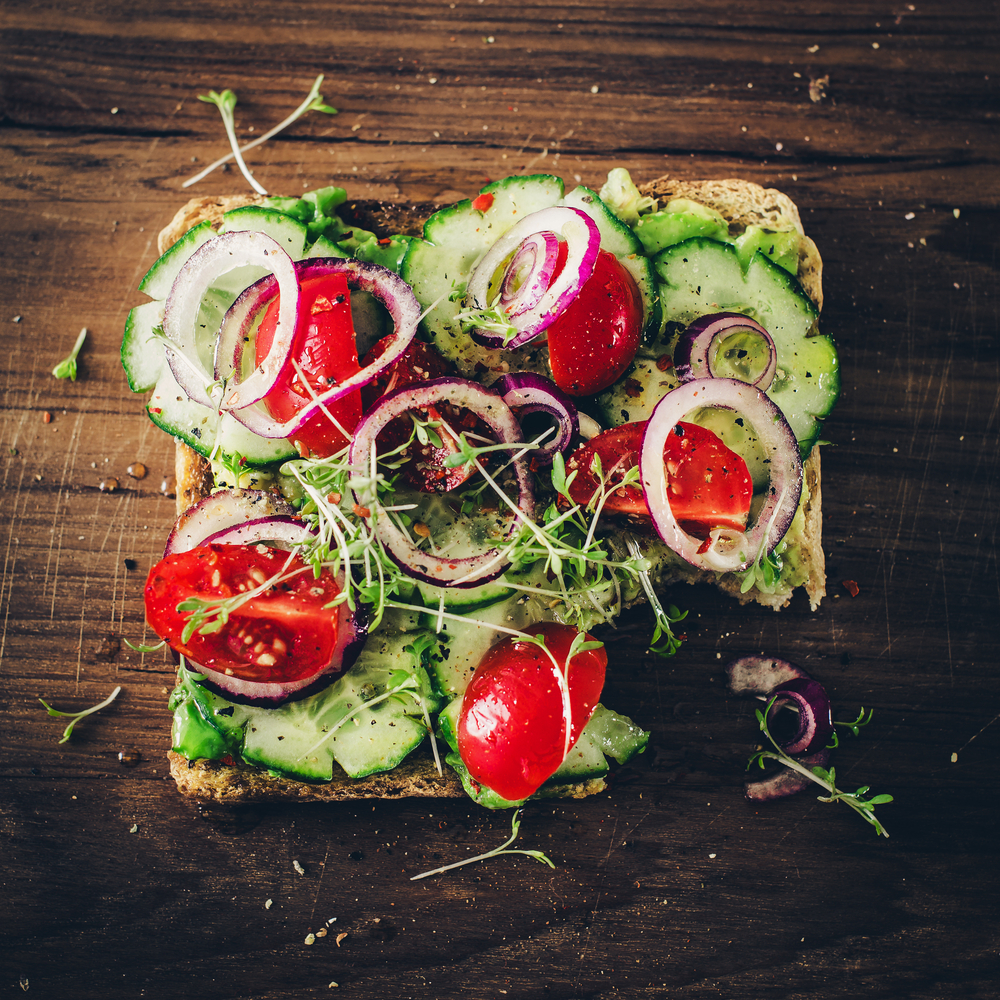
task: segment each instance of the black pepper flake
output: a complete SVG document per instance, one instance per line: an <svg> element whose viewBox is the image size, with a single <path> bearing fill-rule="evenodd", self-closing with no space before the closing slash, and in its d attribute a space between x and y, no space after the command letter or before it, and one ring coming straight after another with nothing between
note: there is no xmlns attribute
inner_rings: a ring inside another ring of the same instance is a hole
<svg viewBox="0 0 1000 1000"><path fill-rule="evenodd" d="M133 571L138 568L138 563L135 559L127 558L124 560L124 564L127 570Z"/></svg>

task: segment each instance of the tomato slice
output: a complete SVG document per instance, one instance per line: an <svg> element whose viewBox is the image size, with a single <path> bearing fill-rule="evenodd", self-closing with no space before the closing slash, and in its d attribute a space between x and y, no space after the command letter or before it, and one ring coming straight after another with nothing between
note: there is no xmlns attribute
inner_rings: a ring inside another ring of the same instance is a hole
<svg viewBox="0 0 1000 1000"><path fill-rule="evenodd" d="M753 491L752 480L744 459L727 447L715 433L699 425L680 421L668 435L664 450L664 459L667 468L668 496L672 512L682 528L694 537L707 538L713 528L728 528L743 532L746 527Z"/></svg>
<svg viewBox="0 0 1000 1000"><path fill-rule="evenodd" d="M291 354L302 369L312 390L318 395L360 371L350 305L350 291L345 274L331 274L305 280L301 284L302 315L309 318L296 332ZM342 449L349 441L321 411L314 415L295 436L300 452L326 457ZM292 368L263 400L268 411L276 420L287 421L296 415L313 397ZM269 352L277 325L279 299L277 295L269 304L257 332L255 348L256 363L260 364ZM347 432L353 431L361 417L361 400L359 391L326 406Z"/></svg>
<svg viewBox="0 0 1000 1000"><path fill-rule="evenodd" d="M680 422L667 437L663 454L668 474L668 499L674 516L685 531L698 538L707 538L713 528L724 527L742 531L746 527L753 491L752 480L744 460L729 448L711 431L694 423ZM632 422L606 431L592 439L571 455L566 464L567 472L576 471L577 475L570 487L570 496L577 503L588 505L600 487L600 480L592 470L594 456L599 456L606 484L619 483L629 469L638 465L645 422ZM641 487L637 484L615 489L605 503L604 511L648 519L649 512Z"/></svg>
<svg viewBox="0 0 1000 1000"><path fill-rule="evenodd" d="M621 377L634 359L639 344L643 317L642 299L634 280L613 254L602 250L598 255L593 274L582 287L576 298L547 330L550 366L555 383L571 396L589 395L608 387ZM564 244L560 244L560 268L566 253Z"/></svg>
<svg viewBox="0 0 1000 1000"><path fill-rule="evenodd" d="M458 442L442 427L435 427L433 431L441 443L440 447L431 441L424 445L415 439L411 445L409 459L401 468L402 477L414 488L423 492L442 493L457 489L473 475L461 466L449 468L444 464L450 456L459 453ZM412 341L395 364L361 390L366 411L382 395L415 382L428 380L455 373L451 367L431 345L421 341ZM488 429L470 412L446 403L412 412L419 420L429 422L444 421L457 432L470 431L490 437ZM408 440L415 428L409 416L402 416L391 422L378 436L379 453L393 450ZM365 366L377 360L395 339L395 334L389 334L374 345L362 361Z"/></svg>
<svg viewBox="0 0 1000 1000"><path fill-rule="evenodd" d="M629 470L638 465L645 422L632 422L602 432L575 451L566 462L567 475L573 471L577 473L569 489L572 501L587 506L600 488L600 479L592 470L595 456L599 458L606 484L619 484ZM649 518L649 512L640 484L616 488L606 500L603 510L608 512Z"/></svg>
<svg viewBox="0 0 1000 1000"><path fill-rule="evenodd" d="M474 780L512 801L532 795L563 764L566 727L562 696L551 658L536 645L511 635L490 648L476 670L463 697L457 736L460 755ZM604 685L607 657L604 647L577 653L566 667L566 661L577 630L558 623L543 623L525 630L532 635L541 635L567 679L572 713L570 740L574 745L596 708Z"/></svg>
<svg viewBox="0 0 1000 1000"><path fill-rule="evenodd" d="M233 545L207 545L167 556L150 570L144 593L147 620L152 629L176 651L198 663L246 680L281 683L304 679L322 671L331 661L338 636L337 609L324 607L339 594L339 586L328 571L315 578L311 568L287 552L260 544L251 546ZM192 612L177 610L177 605L192 597L207 600L226 598L254 589L278 573L288 578L237 608L219 630L206 635L195 631L185 643L181 636Z"/></svg>

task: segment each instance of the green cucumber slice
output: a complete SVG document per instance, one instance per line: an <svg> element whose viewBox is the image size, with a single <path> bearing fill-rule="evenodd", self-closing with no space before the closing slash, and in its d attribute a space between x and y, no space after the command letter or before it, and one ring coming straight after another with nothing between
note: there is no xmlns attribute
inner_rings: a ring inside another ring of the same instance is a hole
<svg viewBox="0 0 1000 1000"><path fill-rule="evenodd" d="M754 254L744 275L736 248L710 239L695 238L667 248L655 257L654 265L661 287L661 300L664 322L685 326L699 316L722 311L740 312L757 320L771 333L777 352L778 372L767 394L783 412L797 438L803 456L807 455L818 437L823 418L829 413L839 394L840 376L836 349L830 337L816 333L818 311L795 278L759 251ZM649 411L676 380L655 368L655 380L669 385L656 385L654 393L644 392L641 409L623 405L620 396L606 399L605 410L612 420L616 410L636 413L637 409ZM651 347L647 355L654 357L673 348L662 340ZM642 415L632 415L627 419L643 419Z"/></svg>
<svg viewBox="0 0 1000 1000"><path fill-rule="evenodd" d="M163 301L151 301L133 308L128 315L121 348L121 361L132 392L146 392L152 390L165 367L165 359L161 345L156 341L153 330L163 323Z"/></svg>
<svg viewBox="0 0 1000 1000"><path fill-rule="evenodd" d="M191 229L168 249L151 267L140 282L139 290L153 298L162 300L166 298L180 269L198 248L217 234L209 221L206 220Z"/></svg>
<svg viewBox="0 0 1000 1000"><path fill-rule="evenodd" d="M438 708L425 672L408 649L414 635L373 636L351 670L315 695L271 709L237 704L200 685L190 672L181 670L181 685L172 702L175 712L175 749L190 758L237 752L243 760L282 775L308 781L330 781L335 763L354 779L393 769L428 735L420 701L405 691L381 700L403 678L414 677L429 714ZM218 733L218 740L192 717L192 705L203 723Z"/></svg>

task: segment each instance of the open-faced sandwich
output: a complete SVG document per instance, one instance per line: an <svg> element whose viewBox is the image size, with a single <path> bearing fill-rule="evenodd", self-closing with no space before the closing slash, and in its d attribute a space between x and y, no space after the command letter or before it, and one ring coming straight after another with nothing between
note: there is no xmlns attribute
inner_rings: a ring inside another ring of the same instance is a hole
<svg viewBox="0 0 1000 1000"><path fill-rule="evenodd" d="M222 801L469 795L487 807L513 805L535 795L584 795L603 789L610 756L622 763L645 747L647 733L600 701L606 669L623 669L590 634L631 604L649 601L657 621L650 648L671 654L678 611L657 597L669 583L709 581L745 601L780 608L800 586L814 609L825 593L817 438L840 387L835 347L818 331L821 261L788 197L743 181L675 182L666 177L637 190L625 170L615 170L599 194L546 175L507 178L487 185L476 199L379 223L378 206L346 202L343 190L328 188L296 198L195 199L161 233L161 256L139 286L152 299L130 313L121 354L132 390L149 393L148 415L177 440L178 521L146 585L147 622L179 658L170 769L184 794Z"/></svg>

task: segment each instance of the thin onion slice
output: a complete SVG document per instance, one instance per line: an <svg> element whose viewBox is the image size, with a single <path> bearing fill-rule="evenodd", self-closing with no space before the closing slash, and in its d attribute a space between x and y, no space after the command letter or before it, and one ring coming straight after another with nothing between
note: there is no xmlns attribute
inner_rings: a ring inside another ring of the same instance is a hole
<svg viewBox="0 0 1000 1000"><path fill-rule="evenodd" d="M554 232L534 233L521 243L507 268L500 292L499 305L504 315L514 318L535 307L552 282L558 263L559 240Z"/></svg>
<svg viewBox="0 0 1000 1000"><path fill-rule="evenodd" d="M830 703L824 688L799 666L789 661L761 656L746 656L729 663L726 668L729 691L736 695L755 696L765 700L776 699L769 720L781 706L792 706L799 711L798 727L789 738L778 740L778 744L788 755L796 755L799 762L809 768L828 765L831 750L825 745L833 731ZM782 767L761 779L744 783L746 796L753 801L767 801L795 794L812 784L810 779L788 767Z"/></svg>
<svg viewBox="0 0 1000 1000"><path fill-rule="evenodd" d="M595 222L578 209L556 206L533 213L522 219L498 239L477 265L468 282L468 300L475 309L488 309L491 305L489 291L497 272L504 267L504 284L509 273L508 257L517 261L519 248L538 234L552 234L564 237L567 247L567 257L562 269L552 280L531 307L507 317L509 323L517 332L506 344L503 335L481 328L475 328L470 335L478 342L488 347L513 350L531 341L553 323L577 296L580 290L592 274L600 248L600 234Z"/></svg>
<svg viewBox="0 0 1000 1000"><path fill-rule="evenodd" d="M694 321L681 333L673 354L674 368L678 377L682 383L701 378L717 378L713 349L717 342L739 328L750 330L762 339L768 352L768 361L758 377L749 383L765 392L770 386L777 371L777 354L774 342L768 331L757 322L742 314L730 312L722 312L704 316Z"/></svg>
<svg viewBox="0 0 1000 1000"><path fill-rule="evenodd" d="M555 425L555 434L530 453L532 459L543 464L550 464L555 454L566 450L579 432L580 423L577 409L572 400L548 378L534 373L522 372L504 375L493 384L492 388L500 393L504 401L515 413L520 423L526 415L538 413L551 418Z"/></svg>
<svg viewBox="0 0 1000 1000"><path fill-rule="evenodd" d="M401 357L415 337L421 308L411 288L395 273L379 265L345 258L317 258L295 263L294 268L300 282L334 273L346 274L350 289L368 292L385 306L393 321L395 338L383 353L354 375L320 394L285 422L278 421L261 405L238 406L229 411L234 418L258 436L269 438L292 438L316 413L374 380ZM216 375L238 369L243 340L246 334L246 317L254 315L274 294L274 279L266 277L244 292L224 319L216 362ZM227 408L239 391L238 387L223 401L223 408ZM283 347L286 364L290 363L292 342ZM272 356L277 348L275 340L267 357Z"/></svg>
<svg viewBox="0 0 1000 1000"><path fill-rule="evenodd" d="M261 399L274 386L288 362L288 354L298 323L299 301L299 285L292 260L275 240L263 233L244 231L221 234L203 244L180 269L166 300L164 311L163 331L177 347L166 346L165 353L168 364L178 383L192 400L215 409L208 386L217 378L203 370L198 361L197 337L198 317L204 295L221 276L238 267L259 266L271 271L281 294L281 303L273 346L266 360L242 383L239 405L247 405ZM236 405L227 399L225 407Z"/></svg>
<svg viewBox="0 0 1000 1000"><path fill-rule="evenodd" d="M698 379L684 384L667 393L654 409L646 425L640 453L640 480L655 528L663 541L675 552L694 566L714 572L730 572L745 569L760 552L770 553L786 533L795 514L801 493L803 470L799 449L794 435L781 412L762 391L739 380L729 379ZM734 410L750 421L759 438L770 472L770 481L765 501L753 525L746 533L717 529L711 532L706 549L703 540L684 532L674 516L668 499L668 476L663 456L666 439L672 429L692 410L700 407L715 407Z"/></svg>
<svg viewBox="0 0 1000 1000"><path fill-rule="evenodd" d="M448 403L469 410L489 426L498 443L508 445L511 456L516 455L521 433L514 414L500 396L471 381L455 377L442 378L410 384L385 394L371 407L357 427L350 451L350 464L360 470L371 469L377 437L389 423L412 410ZM490 581L501 575L510 566L496 546L474 556L450 558L417 547L381 506L376 503L369 505L373 530L388 554L409 577L431 584L461 588L471 588ZM518 487L517 509L501 539L502 544L517 531L519 519L532 517L533 493L530 473L523 457L514 458L513 465ZM355 492L355 498L360 505L363 499Z"/></svg>
<svg viewBox="0 0 1000 1000"><path fill-rule="evenodd" d="M220 532L242 527L250 523L278 518L290 520L295 508L275 494L263 490L224 489L215 492L199 501L180 515L167 539L164 556L187 551L206 542L209 537Z"/></svg>

